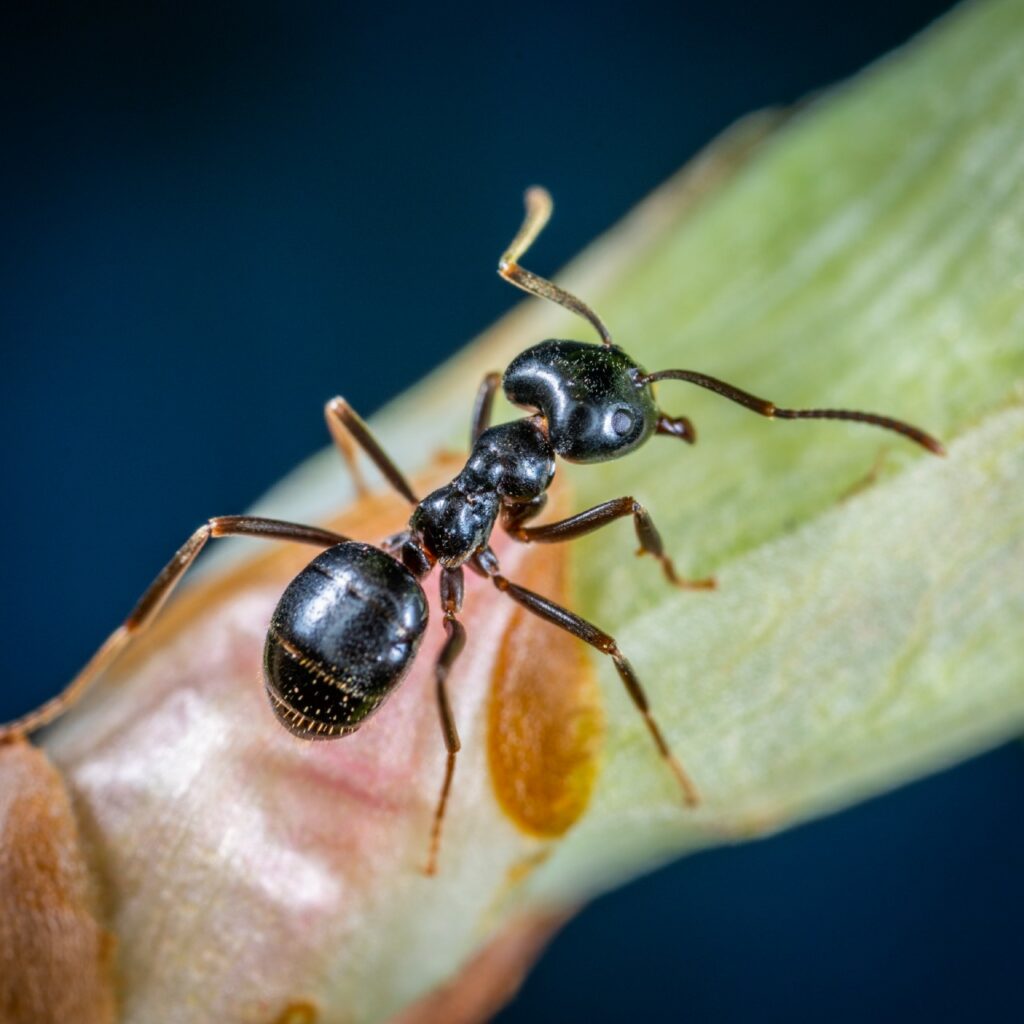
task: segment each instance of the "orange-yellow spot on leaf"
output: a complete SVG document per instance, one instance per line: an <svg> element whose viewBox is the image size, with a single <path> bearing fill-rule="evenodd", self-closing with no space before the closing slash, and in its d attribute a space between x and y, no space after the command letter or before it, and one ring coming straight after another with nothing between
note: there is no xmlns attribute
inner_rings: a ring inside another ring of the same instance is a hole
<svg viewBox="0 0 1024 1024"><path fill-rule="evenodd" d="M595 784L603 733L603 720L598 683L589 652L580 640L519 608L511 619L495 663L488 710L487 745L491 779L499 805L520 829L537 837L552 838L563 834L579 819L589 802ZM565 548L537 548L524 563L525 571L515 581L559 602L567 602Z"/></svg>
<svg viewBox="0 0 1024 1024"><path fill-rule="evenodd" d="M284 1009L279 1016L275 1018L274 1024L315 1024L319 1017L317 1008L314 1004L306 1000L301 1000L290 1003Z"/></svg>

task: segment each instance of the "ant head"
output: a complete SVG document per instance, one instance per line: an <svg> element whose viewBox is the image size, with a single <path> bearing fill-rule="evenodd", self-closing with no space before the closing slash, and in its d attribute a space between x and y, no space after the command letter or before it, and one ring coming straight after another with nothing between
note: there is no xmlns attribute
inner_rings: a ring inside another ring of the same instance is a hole
<svg viewBox="0 0 1024 1024"><path fill-rule="evenodd" d="M892 417L846 409L785 409L707 374L678 368L647 374L614 344L605 323L581 299L517 264L548 221L552 211L551 197L543 188L529 188L525 196L526 213L523 224L499 262L499 274L510 283L532 295L554 302L590 323L602 340L602 346L550 339L523 352L508 366L503 379L504 392L511 403L538 411L546 420L553 450L568 461L595 462L617 458L634 450L655 432L692 443L697 439L692 424L686 417L670 417L658 411L650 386L659 380L675 380L695 384L766 417L777 419L832 419L864 423L897 433L939 456L945 453L942 443L919 428Z"/></svg>
<svg viewBox="0 0 1024 1024"><path fill-rule="evenodd" d="M573 341L548 340L526 350L511 362L503 376L503 389L509 401L519 406L536 410L546 419L551 444L555 452L566 460L585 463L609 460L625 455L639 447L659 428L660 415L643 370L623 351L616 346L587 344Z"/></svg>

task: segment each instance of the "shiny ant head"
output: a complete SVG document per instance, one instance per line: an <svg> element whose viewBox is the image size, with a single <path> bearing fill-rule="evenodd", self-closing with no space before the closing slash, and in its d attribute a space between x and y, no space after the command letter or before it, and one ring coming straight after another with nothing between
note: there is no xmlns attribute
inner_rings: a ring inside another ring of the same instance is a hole
<svg viewBox="0 0 1024 1024"><path fill-rule="evenodd" d="M664 379L696 384L769 419L828 419L860 422L895 432L939 456L945 451L941 443L919 428L888 416L846 409L786 409L707 374L685 369L669 369L648 374L614 343L607 327L592 309L575 295L520 266L518 262L546 224L553 210L550 194L536 186L525 194L526 216L516 236L499 261L498 273L508 282L530 294L554 302L589 322L601 338L601 346L551 339L524 351L513 361L504 374L503 387L507 398L514 404L537 410L545 418L553 451L572 462L597 462L616 458L635 450L655 432L693 443L697 437L688 418L666 416L656 407L650 385Z"/></svg>
<svg viewBox="0 0 1024 1024"><path fill-rule="evenodd" d="M605 461L633 452L657 430L660 415L642 369L621 348L570 341L548 340L526 350L513 360L505 372L502 383L506 397L513 404L538 411L546 420L550 443L557 454L568 461L583 463Z"/></svg>

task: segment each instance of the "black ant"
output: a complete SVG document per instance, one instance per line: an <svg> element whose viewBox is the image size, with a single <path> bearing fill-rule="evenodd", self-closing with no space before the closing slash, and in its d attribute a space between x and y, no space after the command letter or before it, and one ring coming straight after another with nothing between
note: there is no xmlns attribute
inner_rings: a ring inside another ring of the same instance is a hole
<svg viewBox="0 0 1024 1024"><path fill-rule="evenodd" d="M325 548L287 587L270 621L264 652L265 685L274 714L289 731L304 739L333 739L353 732L380 707L410 669L428 623L428 604L421 582L437 567L446 638L435 665L437 698L447 755L446 773L433 819L427 873L435 871L442 826L460 742L447 691L447 678L467 638L458 617L463 601L464 565L535 615L581 639L610 658L689 806L699 803L698 792L659 729L639 679L612 636L571 611L505 578L488 543L497 522L520 543L557 543L585 535L623 517L632 516L641 553L656 557L670 583L689 588L713 588L714 580L688 581L677 574L648 511L631 496L614 499L558 522L537 526L524 525L543 510L558 456L575 463L599 462L627 455L658 433L693 444L697 437L689 419L665 415L656 404L652 384L669 379L698 384L771 419L849 419L895 431L939 455L941 444L918 428L888 417L848 410L782 408L705 374L682 369L647 373L615 344L603 322L581 300L517 264L551 216L549 193L535 187L526 193L526 217L499 265L499 274L516 287L559 304L586 319L597 331L602 344L547 340L519 354L501 376L489 373L479 389L472 416L471 451L465 466L450 482L421 500L348 402L338 396L326 404L325 415L334 440L352 467L354 439L413 510L406 529L375 547L320 528L249 516L216 517L196 530L156 578L123 624L110 636L63 692L32 712L0 728L0 740L29 734L62 714L153 619L208 540L229 535L293 541ZM522 419L490 427L493 400L500 385L510 402L531 411Z"/></svg>

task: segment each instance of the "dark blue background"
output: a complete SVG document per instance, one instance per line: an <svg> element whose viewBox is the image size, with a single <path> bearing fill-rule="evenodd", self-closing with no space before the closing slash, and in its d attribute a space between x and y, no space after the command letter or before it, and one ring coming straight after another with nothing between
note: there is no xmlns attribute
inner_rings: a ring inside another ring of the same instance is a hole
<svg viewBox="0 0 1024 1024"><path fill-rule="evenodd" d="M74 672L188 531L209 514L240 511L298 461L325 443L320 405L341 391L368 414L485 327L517 298L493 274L526 183L544 181L559 200L557 228L545 236L540 269L558 267L739 115L792 99L859 69L948 7L943 1L749 4L740 0L670 4L638 1L623 5L426 7L384 16L385 5L217 4L214 9L156 3L24 13L2 33L1 293L5 677L0 720L30 707ZM596 903L563 934L503 1020L620 1020L629 1015L697 1021L998 1018L1018 1007L1022 894L1021 752L1015 746L840 816L760 844L697 856ZM445 294L429 276L429 252L456 290Z"/></svg>

